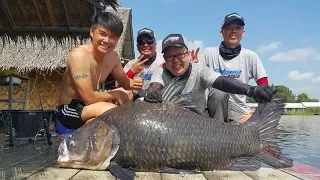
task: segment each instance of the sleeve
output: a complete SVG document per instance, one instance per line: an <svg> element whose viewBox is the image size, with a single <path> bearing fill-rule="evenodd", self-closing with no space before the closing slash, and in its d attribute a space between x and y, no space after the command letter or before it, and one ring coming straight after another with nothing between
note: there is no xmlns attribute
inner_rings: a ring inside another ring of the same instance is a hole
<svg viewBox="0 0 320 180"><path fill-rule="evenodd" d="M240 94L247 95L251 86L248 85L240 81L230 77L224 76L223 76L207 67L202 67L200 73L201 79L206 83L206 87L208 88L212 87L228 93L236 94Z"/></svg>
<svg viewBox="0 0 320 180"><path fill-rule="evenodd" d="M257 85L269 85L268 78L267 77L263 77L263 78L258 79L258 81L256 81Z"/></svg>
<svg viewBox="0 0 320 180"><path fill-rule="evenodd" d="M132 69L130 69L135 62L137 60L132 60L130 61L125 65L123 69L124 69L124 71L126 74L128 78L133 79L133 77L136 75L130 70Z"/></svg>
<svg viewBox="0 0 320 180"><path fill-rule="evenodd" d="M159 83L164 86L164 81L162 75L163 77L163 68L160 68L156 70L152 76L150 82L150 84L155 82Z"/></svg>
<svg viewBox="0 0 320 180"><path fill-rule="evenodd" d="M206 54L208 53L206 53L207 51L205 48L203 52L199 54L198 59L198 63L201 65L208 66L207 58Z"/></svg>
<svg viewBox="0 0 320 180"><path fill-rule="evenodd" d="M253 64L252 65L253 69L252 67L252 76L255 80L256 82L260 79L266 77L267 77L267 75L262 62L261 60L257 54L254 54L252 61Z"/></svg>
<svg viewBox="0 0 320 180"><path fill-rule="evenodd" d="M132 60L126 63L126 66L125 64L124 69L125 73L129 72L127 71L130 70L130 69L135 62L137 60L135 59L133 60Z"/></svg>
<svg viewBox="0 0 320 180"><path fill-rule="evenodd" d="M221 76L220 74L214 71L208 67L202 64L201 63L201 68L200 68L201 70L199 71L201 80L205 83L207 88L213 87L213 85L217 78Z"/></svg>

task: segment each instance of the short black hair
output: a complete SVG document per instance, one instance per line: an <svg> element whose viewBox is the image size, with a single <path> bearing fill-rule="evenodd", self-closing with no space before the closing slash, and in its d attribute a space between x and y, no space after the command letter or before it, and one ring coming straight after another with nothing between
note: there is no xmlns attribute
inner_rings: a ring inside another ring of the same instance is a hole
<svg viewBox="0 0 320 180"><path fill-rule="evenodd" d="M118 37L120 37L123 31L123 23L120 18L116 16L116 15L110 12L97 12L92 18L91 23L92 23L91 27L94 29L96 29L98 25L102 25L113 33Z"/></svg>

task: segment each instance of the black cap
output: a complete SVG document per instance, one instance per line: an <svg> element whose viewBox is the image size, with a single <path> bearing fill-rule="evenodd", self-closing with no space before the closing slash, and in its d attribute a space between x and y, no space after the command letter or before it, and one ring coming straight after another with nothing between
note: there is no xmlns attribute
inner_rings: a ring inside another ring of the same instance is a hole
<svg viewBox="0 0 320 180"><path fill-rule="evenodd" d="M188 48L187 44L187 40L182 36L184 35L178 34L169 34L162 42L162 54L166 48L171 47L184 47Z"/></svg>
<svg viewBox="0 0 320 180"><path fill-rule="evenodd" d="M154 32L150 29L146 28L142 28L144 29L139 30L137 34L137 41L139 37L140 36L144 34L148 35L153 39L155 40Z"/></svg>
<svg viewBox="0 0 320 180"><path fill-rule="evenodd" d="M232 13L227 15L224 17L224 19L222 23L222 28L221 26L222 30L226 25L232 24L231 23L236 21L240 24L239 25L243 26L245 25L244 18L240 15L236 13Z"/></svg>

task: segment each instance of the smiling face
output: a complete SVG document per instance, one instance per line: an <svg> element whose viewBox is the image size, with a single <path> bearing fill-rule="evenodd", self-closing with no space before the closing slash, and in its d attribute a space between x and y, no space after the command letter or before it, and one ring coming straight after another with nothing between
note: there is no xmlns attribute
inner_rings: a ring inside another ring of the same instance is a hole
<svg viewBox="0 0 320 180"><path fill-rule="evenodd" d="M149 57L155 54L156 50L156 44L154 39L148 35L147 34L143 34L142 36L141 34L137 40L137 47L140 54L146 56L144 57Z"/></svg>
<svg viewBox="0 0 320 180"><path fill-rule="evenodd" d="M224 27L220 33L221 36L223 37L225 46L229 48L234 48L239 45L241 40L245 33L243 26L242 26L237 23L233 23L235 24L231 24Z"/></svg>
<svg viewBox="0 0 320 180"><path fill-rule="evenodd" d="M112 32L108 29L102 25L98 25L94 28L90 28L90 35L92 38L92 42L93 46L96 50L102 54L106 54L112 51L113 51L116 46L119 39L119 37L117 36Z"/></svg>
<svg viewBox="0 0 320 180"><path fill-rule="evenodd" d="M189 53L187 48L183 47L168 47L164 52L164 56L163 56L165 60L165 64L169 71L175 76L180 76L182 75L188 70L190 61L190 53Z"/></svg>

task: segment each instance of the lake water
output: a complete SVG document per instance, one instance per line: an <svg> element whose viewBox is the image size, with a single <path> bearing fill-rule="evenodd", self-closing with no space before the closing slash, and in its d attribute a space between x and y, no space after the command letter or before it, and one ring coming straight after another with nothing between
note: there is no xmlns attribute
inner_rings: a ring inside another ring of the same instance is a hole
<svg viewBox="0 0 320 180"><path fill-rule="evenodd" d="M294 160L320 169L320 116L292 116L284 115L281 119L278 128L279 132L278 133L278 138L280 147L283 148L282 152Z"/></svg>

